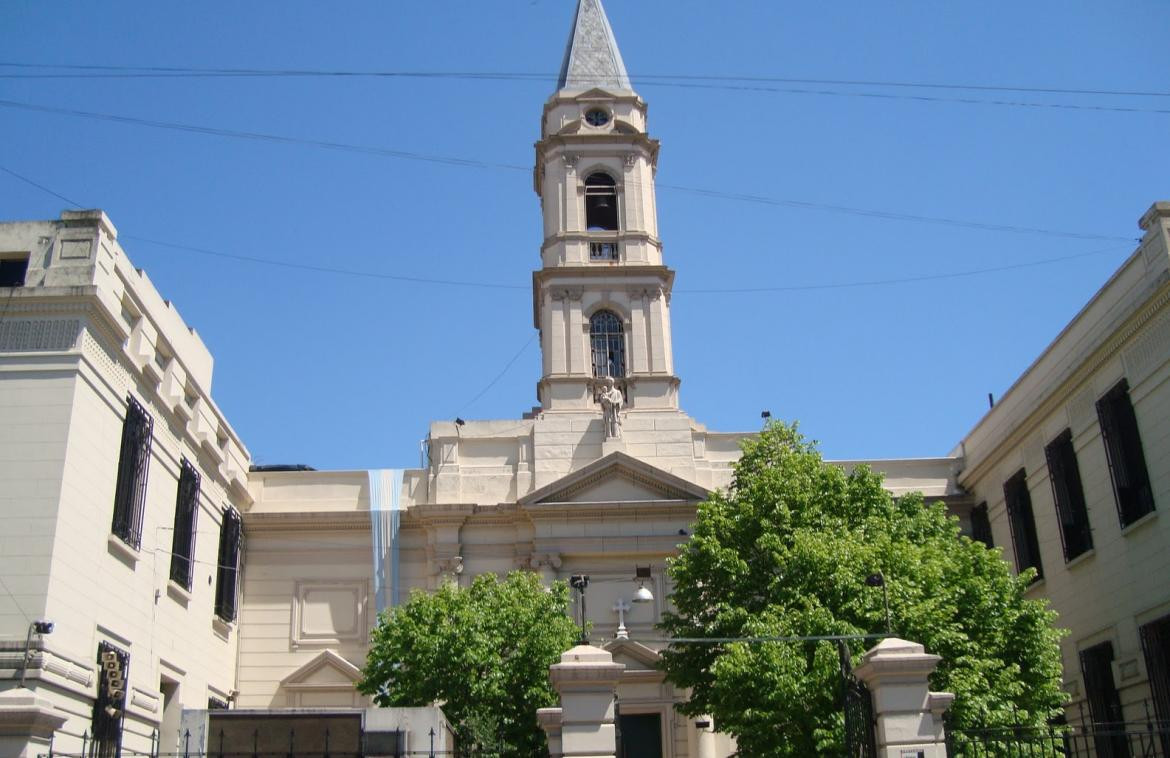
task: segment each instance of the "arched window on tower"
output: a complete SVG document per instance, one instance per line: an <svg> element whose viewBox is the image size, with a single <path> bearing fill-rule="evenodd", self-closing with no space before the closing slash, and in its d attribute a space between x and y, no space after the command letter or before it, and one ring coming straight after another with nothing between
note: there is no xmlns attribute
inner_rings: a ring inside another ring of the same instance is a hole
<svg viewBox="0 0 1170 758"><path fill-rule="evenodd" d="M588 176L585 180L585 206L587 231L618 231L618 219L615 180L607 174L600 172L596 172Z"/></svg>
<svg viewBox="0 0 1170 758"><path fill-rule="evenodd" d="M600 310L590 318L590 332L592 353L593 373L594 377L610 377L619 378L626 376L625 344L622 320L612 311Z"/></svg>

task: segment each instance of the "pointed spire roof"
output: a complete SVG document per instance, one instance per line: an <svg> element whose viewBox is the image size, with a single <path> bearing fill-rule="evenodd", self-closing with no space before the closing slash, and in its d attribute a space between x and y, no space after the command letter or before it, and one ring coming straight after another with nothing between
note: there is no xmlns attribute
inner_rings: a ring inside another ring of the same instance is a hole
<svg viewBox="0 0 1170 758"><path fill-rule="evenodd" d="M614 36L600 0L578 0L578 5L559 76L557 89L586 89L594 87L633 91L632 87Z"/></svg>

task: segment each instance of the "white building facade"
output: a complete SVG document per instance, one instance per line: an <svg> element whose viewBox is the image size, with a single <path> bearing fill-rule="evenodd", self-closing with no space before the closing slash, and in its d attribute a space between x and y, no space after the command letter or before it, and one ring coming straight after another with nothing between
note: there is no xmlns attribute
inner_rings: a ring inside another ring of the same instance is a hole
<svg viewBox="0 0 1170 758"><path fill-rule="evenodd" d="M0 671L6 685L0 695L0 755L34 754L47 748L46 725L73 750L84 739L108 752L118 743L137 750L177 744L181 709L228 703L236 685L238 516L250 503L247 485L248 453L210 398L212 356L171 305L160 297L143 271L133 269L118 243L116 229L101 211L70 211L58 221L0 224L0 246L13 285L6 288L0 334L0 495L5 527L0 537L0 574L6 591L0 603Z"/></svg>
<svg viewBox="0 0 1170 758"><path fill-rule="evenodd" d="M745 433L714 432L681 410L672 351L670 304L673 279L658 231L654 181L659 152L599 1L579 0L557 90L544 105L533 179L544 219L540 269L533 274L533 317L543 351L535 410L519 419L432 423L424 467L370 471L249 470L248 453L210 399L211 355L125 255L101 211L66 212L59 221L0 224L0 257L8 306L0 315L0 498L9 529L0 541L0 668L13 674L0 683L0 755L35 755L54 731L61 749L77 751L83 732L108 730L114 717L124 746L176 745L180 711L325 709L334 714L370 706L354 688L378 612L419 590L519 568L536 571L547 581L589 574L588 611L594 638L627 667L618 686L624 732L640 734L642 755L715 757L735 750L729 739L675 713L683 698L653 667L662 644L655 629L672 591L664 564L687 538L698 502L727 485ZM894 494L916 491L945 502L975 536L1003 547L1006 561L1044 568L1031 593L1049 598L1071 633L1064 646L1067 690L1099 720L1116 712L1134 718L1141 702L1169 720L1170 523L1158 511L1170 507L1170 315L1170 204L1158 203L1141 219L1145 235L1139 249L949 457L870 461ZM1070 459L1078 469L1081 498L1070 495ZM40 618L55 622L52 634L27 633ZM127 681L106 718L120 670ZM649 603L631 602L642 584L654 595ZM113 668L98 667L99 645Z"/></svg>

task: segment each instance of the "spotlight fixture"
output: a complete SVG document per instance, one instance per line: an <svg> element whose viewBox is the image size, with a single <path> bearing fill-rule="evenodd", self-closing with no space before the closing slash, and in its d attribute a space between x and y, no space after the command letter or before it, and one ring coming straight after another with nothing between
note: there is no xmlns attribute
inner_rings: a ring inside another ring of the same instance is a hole
<svg viewBox="0 0 1170 758"><path fill-rule="evenodd" d="M455 422L457 426L461 427L465 425L465 420L460 417L456 417Z"/></svg>
<svg viewBox="0 0 1170 758"><path fill-rule="evenodd" d="M770 410L763 410L760 415L762 419L766 421L771 418L771 414Z"/></svg>
<svg viewBox="0 0 1170 758"><path fill-rule="evenodd" d="M651 578L651 566L636 566L636 574L635 578L638 582L638 588L634 593L632 600L635 603L648 603L654 601L654 596L650 589L645 586L645 580Z"/></svg>
<svg viewBox="0 0 1170 758"><path fill-rule="evenodd" d="M31 661L32 637L35 634L39 636L50 634L54 628L54 623L46 619L37 619L30 623L27 632L20 678L19 683L19 688L24 688L29 666Z"/></svg>

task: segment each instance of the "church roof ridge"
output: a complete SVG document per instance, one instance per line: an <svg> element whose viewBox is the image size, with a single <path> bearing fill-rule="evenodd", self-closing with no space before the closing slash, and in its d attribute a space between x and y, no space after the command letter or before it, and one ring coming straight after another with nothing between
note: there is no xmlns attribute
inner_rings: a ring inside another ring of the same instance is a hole
<svg viewBox="0 0 1170 758"><path fill-rule="evenodd" d="M579 0L566 48L556 89L581 89L593 87L633 91L632 86L610 25L600 0Z"/></svg>

